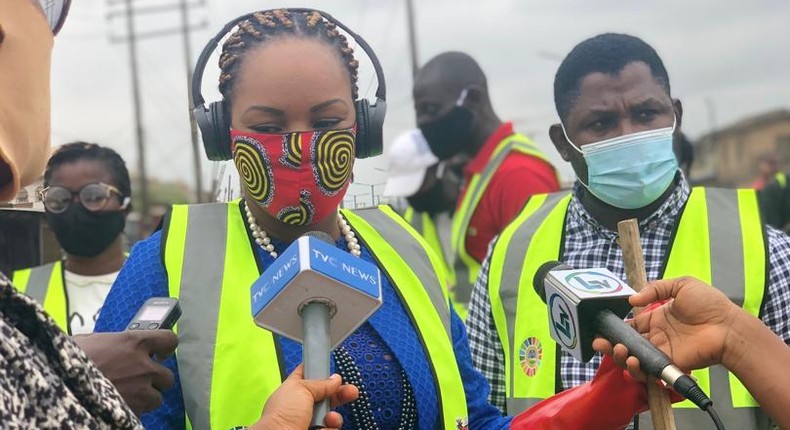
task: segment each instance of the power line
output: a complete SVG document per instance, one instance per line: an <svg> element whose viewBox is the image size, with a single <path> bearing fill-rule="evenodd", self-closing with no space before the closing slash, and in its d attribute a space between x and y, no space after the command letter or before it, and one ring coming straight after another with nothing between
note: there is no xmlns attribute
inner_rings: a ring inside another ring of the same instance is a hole
<svg viewBox="0 0 790 430"><path fill-rule="evenodd" d="M186 85L190 131L190 135L193 152L193 163L195 171L196 191L196 201L199 203L203 201L202 194L201 153L202 153L198 142L198 134L196 121L193 112L194 101L192 96L191 87L191 83L193 78L191 46L190 35L189 18L186 0L180 0L180 11L182 23L182 35L186 72ZM206 27L207 23L203 22L203 26ZM206 3L202 0L202 4Z"/></svg>
<svg viewBox="0 0 790 430"><path fill-rule="evenodd" d="M178 4L161 5L143 6L135 8L135 13L140 14L153 14L165 12L170 12L183 6L190 7L204 6L205 0L198 3L188 4L181 0ZM107 19L111 19L123 14L121 11L114 10L107 13ZM110 0L110 4L115 3Z"/></svg>
<svg viewBox="0 0 790 430"><path fill-rule="evenodd" d="M140 61L145 82L151 85L153 92L157 94L156 103L151 103L157 111L156 116L163 118L170 129L167 130L179 135L184 131L179 125L185 119L179 114L184 112L183 106L176 102L175 91L176 86L164 75L160 73L146 72L146 70L156 70L156 65L145 55L140 55ZM171 140L161 140L153 143L161 150L154 160L153 171L159 171L164 168L177 169L181 166L174 164L174 160L183 158L174 156L183 152L182 140L176 141L174 146ZM157 133L155 137L161 136L163 133ZM163 146L168 146L164 150Z"/></svg>
<svg viewBox="0 0 790 430"><path fill-rule="evenodd" d="M127 34L120 37L111 35L110 40L115 43L123 42L129 44L132 67L135 110L135 117L140 129L138 136L138 163L140 172L142 197L143 221L147 223L148 197L145 170L145 148L140 113L139 87L136 52L136 44L138 40L163 37L175 34L181 34L183 42L186 73L187 98L193 155L193 165L196 195L194 199L198 202L202 202L202 178L200 162L201 152L198 142L197 128L192 113L192 102L190 89L192 70L191 46L189 35L191 31L206 28L208 23L204 20L197 24L190 24L188 11L188 7L205 6L205 0L201 0L195 3L189 3L185 0L180 0L176 3L165 5L158 4L132 8L132 0L107 0L110 6L118 4L122 1L126 4ZM135 15L151 15L174 11L179 11L181 19L181 25L177 28L168 28L140 33L136 32L133 24ZM121 15L118 11L110 11L107 15L108 21Z"/></svg>
<svg viewBox="0 0 790 430"><path fill-rule="evenodd" d="M414 14L414 9L413 0L406 0L407 18L410 53L412 73L412 78L416 77L419 65L416 38L416 28Z"/></svg>

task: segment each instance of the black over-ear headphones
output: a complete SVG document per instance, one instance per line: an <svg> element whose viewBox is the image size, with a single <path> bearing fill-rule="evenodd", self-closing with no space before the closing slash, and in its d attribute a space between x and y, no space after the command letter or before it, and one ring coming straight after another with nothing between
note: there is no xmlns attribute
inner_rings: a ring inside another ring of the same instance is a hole
<svg viewBox="0 0 790 430"><path fill-rule="evenodd" d="M239 17L226 24L206 45L197 61L191 84L191 90L194 104L193 113L201 133L206 154L211 161L228 160L232 159L230 136L230 123L229 110L224 101L212 102L207 109L201 90L203 74L210 57L221 41L229 32L241 22L253 18L253 12ZM365 40L328 14L319 10L300 8L285 9L292 13L317 12L326 20L335 24L352 37L368 56L374 68L378 84L375 104L371 105L368 100L363 98L355 101L357 134L356 143L356 158L366 158L379 155L383 152L383 126L386 110L386 87L382 68L375 53Z"/></svg>

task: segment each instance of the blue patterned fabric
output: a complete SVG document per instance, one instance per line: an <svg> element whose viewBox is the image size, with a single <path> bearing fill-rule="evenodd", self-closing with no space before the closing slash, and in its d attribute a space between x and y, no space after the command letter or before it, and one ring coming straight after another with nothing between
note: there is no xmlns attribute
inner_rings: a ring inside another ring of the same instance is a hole
<svg viewBox="0 0 790 430"><path fill-rule="evenodd" d="M168 297L167 277L161 262L159 247L162 232L157 231L147 239L139 242L133 247L129 256L106 299L94 329L95 332L108 332L123 331L139 309L149 297ZM141 420L145 429L185 429L184 409L175 357L170 357L163 364L172 370L176 377L174 387L163 392L163 405L158 410L141 415Z"/></svg>
<svg viewBox="0 0 790 430"><path fill-rule="evenodd" d="M382 429L396 428L400 417L403 388L400 375L401 366L405 368L418 408L419 429L435 429L439 420L436 388L432 371L418 336L395 290L385 277L382 287L384 305L343 344L354 359L370 394L374 416ZM160 254L161 233L157 232L148 239L137 243L108 296L96 325L96 331L122 331L145 300L151 297L168 295L167 280ZM501 413L487 402L489 389L487 381L473 367L464 325L460 318L453 312L451 325L456 359L462 374L467 400L470 429L509 429L510 417L502 417ZM142 416L143 423L148 430L185 428L183 403L175 360L170 358L165 364L176 373L176 386L163 394L163 407ZM286 371L291 372L301 361L301 344L285 339L279 339ZM344 418L344 429L356 429L348 406L337 409ZM269 255L259 250L258 257L265 268L273 261ZM375 263L369 251L363 247L361 258ZM279 252L286 248L283 243L274 243ZM336 245L344 250L345 242L341 239Z"/></svg>

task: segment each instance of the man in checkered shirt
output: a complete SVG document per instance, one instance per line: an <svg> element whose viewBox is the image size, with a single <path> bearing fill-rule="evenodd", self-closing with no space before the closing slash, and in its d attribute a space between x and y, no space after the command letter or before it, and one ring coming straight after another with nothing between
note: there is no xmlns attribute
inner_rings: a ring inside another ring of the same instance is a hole
<svg viewBox="0 0 790 430"><path fill-rule="evenodd" d="M677 171L663 190L651 191L645 186L645 194L658 193L638 209L621 209L615 196L596 190L595 181L589 182L587 159L577 150L580 146L638 132L664 128L675 124L675 133L679 133L682 116L681 102L671 98L668 75L657 53L642 40L626 35L603 34L582 42L564 60L555 77L555 103L563 125L555 124L550 129L551 138L564 160L571 162L577 176L592 186L595 197L584 183L577 181L573 188L565 219L563 242L561 246L562 262L577 268L606 268L625 280L622 251L617 241L617 221L638 218L648 281L657 279L663 272L679 219L692 191L681 172ZM490 402L509 415L521 412L506 410L505 363L502 345L494 322L489 294L489 269L493 260L490 248L472 295L467 323L470 345L475 365L491 383ZM760 316L768 327L790 344L790 241L784 233L766 228L768 280ZM600 355L588 363L581 363L563 350L559 365L559 388L567 389L591 381L601 361ZM533 289L531 282L518 287ZM623 157L621 164L628 165L629 157ZM545 313L536 317L547 318Z"/></svg>

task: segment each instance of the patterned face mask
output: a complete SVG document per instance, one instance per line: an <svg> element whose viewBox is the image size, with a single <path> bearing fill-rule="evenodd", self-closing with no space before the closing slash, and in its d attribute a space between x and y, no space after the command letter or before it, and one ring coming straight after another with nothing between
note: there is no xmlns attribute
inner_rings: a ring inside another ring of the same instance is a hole
<svg viewBox="0 0 790 430"><path fill-rule="evenodd" d="M284 223L291 225L310 225L322 220L337 209L350 182L355 152L355 128L337 130L275 134L244 133L236 130L231 130L232 145L235 163L249 197L269 214Z"/></svg>

